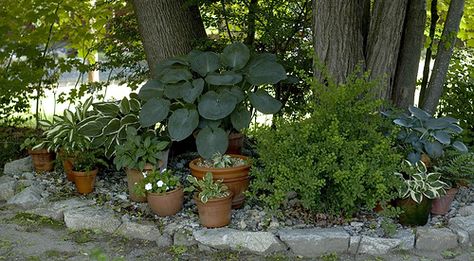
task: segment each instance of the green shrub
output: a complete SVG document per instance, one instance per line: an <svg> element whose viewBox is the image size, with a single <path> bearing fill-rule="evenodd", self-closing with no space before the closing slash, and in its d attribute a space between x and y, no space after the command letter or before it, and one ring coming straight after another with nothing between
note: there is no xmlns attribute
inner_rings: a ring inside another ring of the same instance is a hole
<svg viewBox="0 0 474 261"><path fill-rule="evenodd" d="M304 208L314 211L322 211L333 214L352 214L362 207L373 208L378 201L387 201L395 196L394 189L399 182L393 174L400 162L401 156L392 150L394 137L386 137L383 133L391 133L385 128L390 128L390 123L383 119L378 112L382 102L374 99L371 94L375 84L363 78L351 77L346 85L323 87L316 87L313 102L309 105L311 113L304 118L296 120L279 120L275 122L275 128L263 128L256 132L257 150L260 156L256 164L260 166L252 170L251 195L273 208L281 207L290 192L296 192Z"/></svg>

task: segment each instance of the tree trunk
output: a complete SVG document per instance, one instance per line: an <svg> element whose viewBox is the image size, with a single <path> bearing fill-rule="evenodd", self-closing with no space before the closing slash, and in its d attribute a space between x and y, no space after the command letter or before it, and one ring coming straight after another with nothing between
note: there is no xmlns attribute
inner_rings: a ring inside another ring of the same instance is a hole
<svg viewBox="0 0 474 261"><path fill-rule="evenodd" d="M406 109L410 106L414 104L414 97L418 70L421 53L423 47L424 31L426 16L425 0L411 0L408 4L407 14L406 14L404 30L394 81L392 96L393 103L399 108Z"/></svg>
<svg viewBox="0 0 474 261"><path fill-rule="evenodd" d="M426 98L424 100L422 106L423 109L432 114L435 112L440 98L442 94L446 75L449 65L450 60L457 37L460 22L463 14L464 6L464 0L451 0L442 35L438 47L437 55L427 90Z"/></svg>
<svg viewBox="0 0 474 261"><path fill-rule="evenodd" d="M247 32L247 36L245 40L245 44L250 46L253 45L255 39L256 13L258 5L258 0L251 0L250 3L249 8L247 21L248 27Z"/></svg>
<svg viewBox="0 0 474 261"><path fill-rule="evenodd" d="M367 43L367 70L369 71L370 79L376 79L381 80L382 88L378 89L378 97L387 100L391 99L393 80L396 68L398 56L407 6L407 0L380 0L375 2L370 23L370 28Z"/></svg>
<svg viewBox="0 0 474 261"><path fill-rule="evenodd" d="M142 37L144 47L148 63L152 77L156 75L155 68L158 61L178 55L185 54L191 50L195 40L206 37L205 29L197 6L187 4L187 0L133 0L134 9L138 20L140 33Z"/></svg>
<svg viewBox="0 0 474 261"><path fill-rule="evenodd" d="M436 30L437 22L439 18L438 12L437 9L437 5L438 1L436 0L432 0L431 5L431 14L429 34L430 39L430 43L426 51L424 67L419 100L418 104L423 104L423 103L425 96L426 88L428 83L430 72L430 65L432 56L433 44Z"/></svg>
<svg viewBox="0 0 474 261"><path fill-rule="evenodd" d="M321 68L324 65L329 77L339 83L345 82L347 76L353 72L358 64L364 67L364 20L365 4L368 0L313 0L313 42L315 50L314 73L315 78L323 82L328 80Z"/></svg>

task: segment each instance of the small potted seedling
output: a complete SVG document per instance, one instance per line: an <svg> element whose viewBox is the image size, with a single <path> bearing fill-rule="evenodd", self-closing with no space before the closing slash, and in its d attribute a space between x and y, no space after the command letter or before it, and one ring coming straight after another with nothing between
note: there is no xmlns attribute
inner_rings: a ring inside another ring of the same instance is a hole
<svg viewBox="0 0 474 261"><path fill-rule="evenodd" d="M96 177L98 173L98 169L97 165L100 163L106 165L104 161L96 157L93 152L89 151L85 151L81 153L78 153L75 159L74 164L72 167L72 173L74 176L74 182L76 186L78 193L83 194L87 194L91 193L94 189Z"/></svg>
<svg viewBox="0 0 474 261"><path fill-rule="evenodd" d="M190 192L196 191L194 198L197 205L200 221L203 226L211 228L222 227L228 225L231 219L232 199L233 192L229 190L227 186L223 184L221 180L214 181L212 173L207 172L201 180L193 176L188 176L187 179L191 185L184 190Z"/></svg>
<svg viewBox="0 0 474 261"><path fill-rule="evenodd" d="M54 152L51 152L43 146L36 146L45 142L40 139L33 136L26 139L20 146L22 150L27 148L28 153L31 157L33 162L34 168L37 173L52 171L54 168L54 162L55 156Z"/></svg>
<svg viewBox="0 0 474 261"><path fill-rule="evenodd" d="M143 179L138 182L135 186L135 193L140 196L146 196L149 205L153 212L160 216L170 216L175 214L182 209L184 198L183 188L180 183L178 177L174 175L171 170L164 169L162 172L155 170L148 172L143 172Z"/></svg>

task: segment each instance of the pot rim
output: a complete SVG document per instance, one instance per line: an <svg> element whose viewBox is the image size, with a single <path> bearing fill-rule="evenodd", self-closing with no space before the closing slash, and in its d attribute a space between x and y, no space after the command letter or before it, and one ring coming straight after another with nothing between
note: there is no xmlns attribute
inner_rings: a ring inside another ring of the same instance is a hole
<svg viewBox="0 0 474 261"><path fill-rule="evenodd" d="M148 192L147 191L146 196L159 197L165 196L171 194L173 194L180 191L181 190L183 190L183 186L179 186L173 190L165 192L166 193L160 193Z"/></svg>
<svg viewBox="0 0 474 261"><path fill-rule="evenodd" d="M88 171L78 171L72 170L72 173L76 176L86 176L97 175L99 169L96 167L95 169Z"/></svg>
<svg viewBox="0 0 474 261"><path fill-rule="evenodd" d="M213 168L201 167L196 164L196 162L203 159L204 158L201 157L194 159L189 163L189 167L198 171L207 172L229 171L248 169L247 168L251 168L251 164L248 163L240 166L235 167L219 168ZM246 161L248 161L249 157L241 155L233 154L226 154L229 155L235 158L240 158Z"/></svg>

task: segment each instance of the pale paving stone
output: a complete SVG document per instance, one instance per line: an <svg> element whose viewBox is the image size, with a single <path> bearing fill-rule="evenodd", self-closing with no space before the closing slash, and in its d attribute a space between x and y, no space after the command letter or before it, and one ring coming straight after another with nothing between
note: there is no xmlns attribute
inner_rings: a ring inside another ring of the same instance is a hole
<svg viewBox="0 0 474 261"><path fill-rule="evenodd" d="M64 212L64 220L66 227L75 230L88 229L95 230L99 230L110 233L114 233L121 224L121 221L115 216L113 211L109 209L105 209L96 207L85 207L83 208L68 210Z"/></svg>
<svg viewBox="0 0 474 261"><path fill-rule="evenodd" d="M281 240L288 245L295 255L300 255L306 257L317 257L327 253L334 253L332 252L340 253L348 251L350 243L350 235L342 229L334 228L322 229L316 228L318 229L300 229L282 230L278 232Z"/></svg>
<svg viewBox="0 0 474 261"><path fill-rule="evenodd" d="M427 251L441 252L448 249L456 248L458 245L458 239L457 235L453 233L450 229L446 228L432 228L418 227L416 235L416 249L420 250Z"/></svg>
<svg viewBox="0 0 474 261"><path fill-rule="evenodd" d="M474 242L474 216L468 216L464 217L455 217L449 220L449 227L452 229L456 231L461 230L466 231L469 235L470 240L473 244Z"/></svg>
<svg viewBox="0 0 474 261"><path fill-rule="evenodd" d="M64 221L64 212L69 210L78 209L82 207L89 206L95 204L95 202L91 200L86 200L78 198L72 198L64 200L55 202L48 203L37 208L29 210L27 212L47 217L59 221Z"/></svg>
<svg viewBox="0 0 474 261"><path fill-rule="evenodd" d="M32 172L33 170L33 165L32 160L30 156L24 158L10 162L6 163L4 167L4 174L9 175L21 174L25 172Z"/></svg>
<svg viewBox="0 0 474 261"><path fill-rule="evenodd" d="M379 255L384 255L388 253L393 250L398 249L402 243L402 239L388 238L382 238L363 236L360 243L358 254Z"/></svg>
<svg viewBox="0 0 474 261"><path fill-rule="evenodd" d="M127 221L127 222L122 223L116 232L128 238L134 238L157 242L156 243L158 247L168 247L172 245L172 240L170 235L165 233L162 234L158 228L153 224L142 224L134 222Z"/></svg>
<svg viewBox="0 0 474 261"><path fill-rule="evenodd" d="M7 200L8 200L13 197L15 193L15 189L17 184L17 180L14 178L7 176L0 176L0 201Z"/></svg>
<svg viewBox="0 0 474 261"><path fill-rule="evenodd" d="M43 203L43 199L41 195L42 191L43 191L41 187L39 186L31 186L26 188L19 193L14 196L7 201L7 204L16 206L24 209L28 209L36 206L39 204Z"/></svg>

